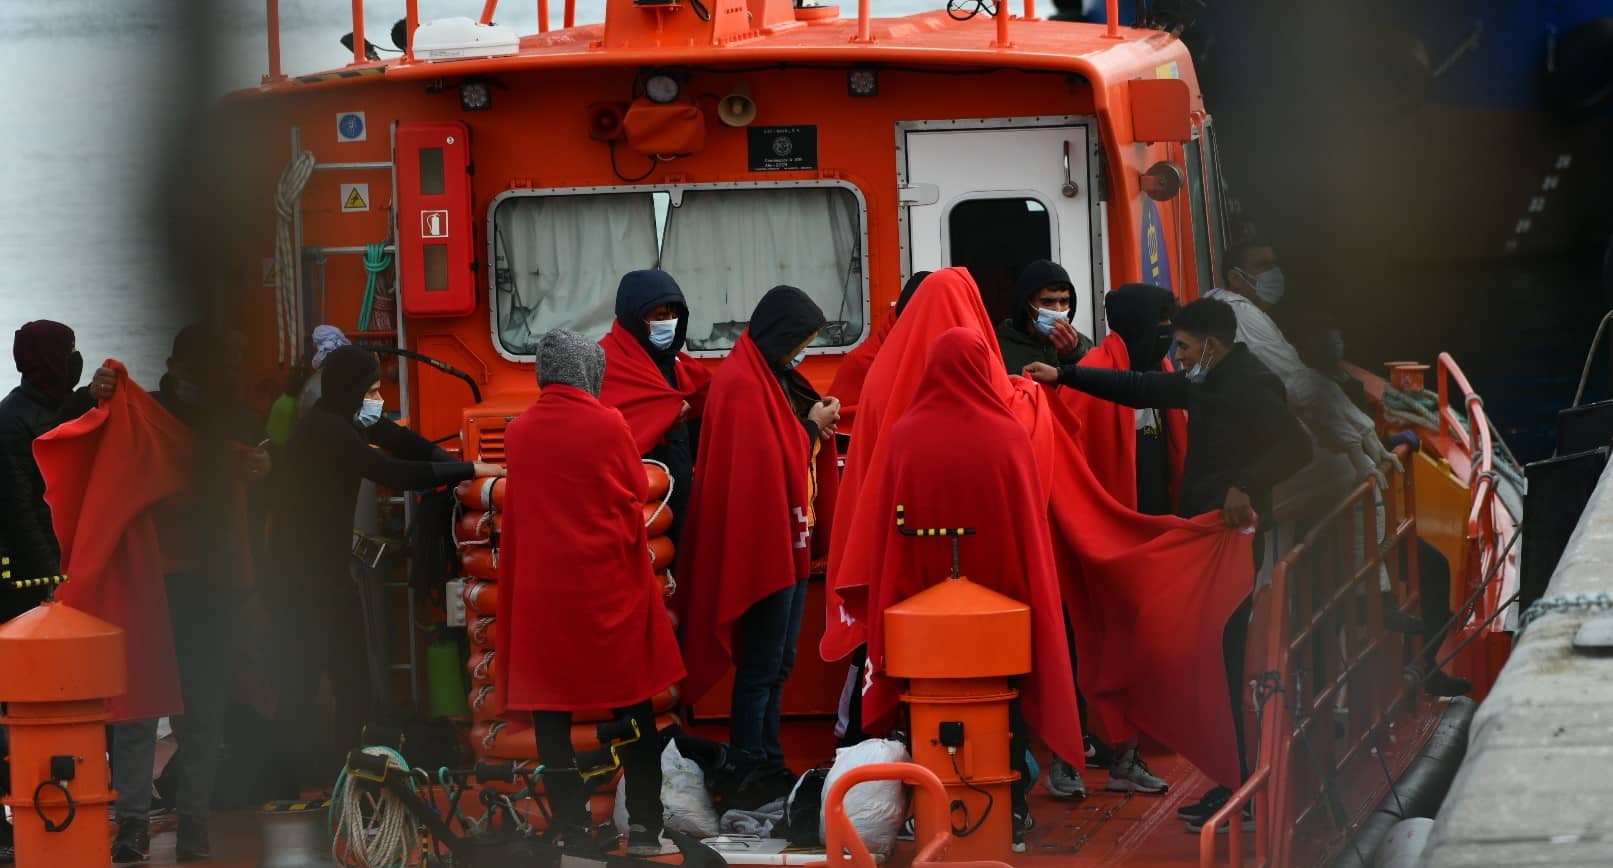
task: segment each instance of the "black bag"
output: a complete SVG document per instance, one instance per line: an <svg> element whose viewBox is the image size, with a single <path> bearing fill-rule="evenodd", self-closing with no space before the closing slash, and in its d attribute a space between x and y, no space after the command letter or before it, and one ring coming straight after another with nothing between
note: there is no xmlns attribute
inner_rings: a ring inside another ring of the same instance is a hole
<svg viewBox="0 0 1613 868"><path fill-rule="evenodd" d="M802 848L814 848L822 845L820 822L825 785L831 766L823 765L808 771L800 780L786 806L785 825L786 836L791 847Z"/></svg>

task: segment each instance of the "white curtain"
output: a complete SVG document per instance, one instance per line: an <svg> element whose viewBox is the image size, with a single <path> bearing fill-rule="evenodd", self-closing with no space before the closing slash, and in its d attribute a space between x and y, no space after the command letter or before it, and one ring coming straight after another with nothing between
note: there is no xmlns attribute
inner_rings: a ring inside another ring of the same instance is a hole
<svg viewBox="0 0 1613 868"><path fill-rule="evenodd" d="M655 266L657 259L657 224L651 192L614 194L517 197L502 202L495 213L497 267L501 271L497 296L499 336L507 352L522 354L534 353L538 337L555 328L566 328L596 339L603 337L612 325L617 284L624 272Z"/></svg>
<svg viewBox="0 0 1613 868"><path fill-rule="evenodd" d="M730 349L760 298L775 285L786 284L800 288L817 302L831 324L818 338L816 345L850 345L862 330L863 310L859 223L855 197L839 188L791 188L762 190L691 190L684 193L681 206L670 210L662 254L662 267L676 277L690 300L689 346L693 349Z"/></svg>

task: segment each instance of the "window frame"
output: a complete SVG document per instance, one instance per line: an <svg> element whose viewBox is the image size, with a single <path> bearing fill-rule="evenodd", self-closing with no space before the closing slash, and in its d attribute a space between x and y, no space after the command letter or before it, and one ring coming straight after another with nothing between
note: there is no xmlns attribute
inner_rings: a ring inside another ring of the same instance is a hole
<svg viewBox="0 0 1613 868"><path fill-rule="evenodd" d="M809 189L837 188L850 192L856 203L859 272L861 276L863 326L855 341L843 346L807 348L808 356L848 354L872 335L869 257L869 211L866 197L859 186L843 178L783 181L704 182L556 187L510 188L494 196L488 205L485 218L489 332L495 351L507 361L520 364L535 364L535 354L514 354L507 349L500 334L497 276L497 239L496 216L499 207L509 200L521 198L579 196L631 193L655 194L664 192L670 196L669 209L681 206L683 193L687 191ZM725 358L732 350L685 350L690 356L698 358Z"/></svg>

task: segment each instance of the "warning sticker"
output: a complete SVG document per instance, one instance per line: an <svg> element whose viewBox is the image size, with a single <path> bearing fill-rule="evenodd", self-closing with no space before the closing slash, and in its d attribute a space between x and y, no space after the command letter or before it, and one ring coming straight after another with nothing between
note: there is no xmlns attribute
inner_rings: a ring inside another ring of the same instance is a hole
<svg viewBox="0 0 1613 868"><path fill-rule="evenodd" d="M421 212L421 236L426 239L436 239L447 238L449 233L448 226L449 211L445 210L430 210Z"/></svg>
<svg viewBox="0 0 1613 868"><path fill-rule="evenodd" d="M365 183L358 183L348 184L344 183L340 185L341 207L342 212L365 212L370 210L369 198L370 200L369 185Z"/></svg>
<svg viewBox="0 0 1613 868"><path fill-rule="evenodd" d="M276 287L278 282L277 267L277 263L275 258L269 257L261 259L261 285L264 287Z"/></svg>

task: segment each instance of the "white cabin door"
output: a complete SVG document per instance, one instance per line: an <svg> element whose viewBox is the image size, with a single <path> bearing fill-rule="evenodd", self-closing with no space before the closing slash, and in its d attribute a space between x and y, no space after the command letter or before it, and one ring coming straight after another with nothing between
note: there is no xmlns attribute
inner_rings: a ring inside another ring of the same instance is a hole
<svg viewBox="0 0 1613 868"><path fill-rule="evenodd" d="M965 121L923 121L898 123L899 183L903 209L906 275L959 264L971 270L994 321L1010 315L1014 306L1014 284L1022 266L1043 257L1064 265L1076 288L1076 329L1097 341L1102 335L1101 299L1103 278L1100 239L1094 232L1095 145L1090 119L1070 117Z"/></svg>

